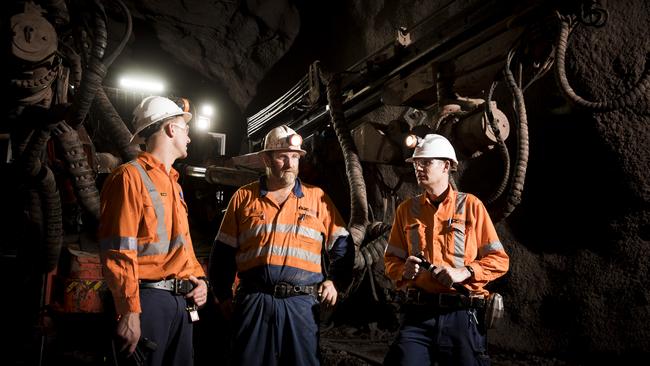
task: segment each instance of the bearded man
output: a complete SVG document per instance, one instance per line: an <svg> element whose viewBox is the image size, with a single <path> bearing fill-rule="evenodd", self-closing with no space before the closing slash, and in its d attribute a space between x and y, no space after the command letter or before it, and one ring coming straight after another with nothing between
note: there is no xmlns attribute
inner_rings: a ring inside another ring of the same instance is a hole
<svg viewBox="0 0 650 366"><path fill-rule="evenodd" d="M265 137L264 150L259 153L266 167L266 176L239 189L230 201L214 243L210 261L210 276L214 291L226 319L233 318L235 331L233 357L234 363L240 365L319 365L318 326L320 305L333 306L337 300L339 290L350 280L354 257L354 247L340 215L331 200L320 188L303 183L298 177L299 159L307 153L301 149L302 137L286 126L280 126L271 130ZM240 281L233 301L232 287L236 273ZM323 255L327 255L328 261L323 261Z"/></svg>

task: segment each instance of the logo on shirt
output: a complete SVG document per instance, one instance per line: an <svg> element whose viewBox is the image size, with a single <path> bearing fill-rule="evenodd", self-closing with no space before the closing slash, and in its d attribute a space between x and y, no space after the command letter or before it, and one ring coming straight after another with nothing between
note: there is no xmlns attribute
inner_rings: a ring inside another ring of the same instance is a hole
<svg viewBox="0 0 650 366"><path fill-rule="evenodd" d="M298 210L300 213L300 217L304 218L305 215L314 216L312 217L317 217L317 216L316 212L307 207L301 206L300 207L299 205Z"/></svg>

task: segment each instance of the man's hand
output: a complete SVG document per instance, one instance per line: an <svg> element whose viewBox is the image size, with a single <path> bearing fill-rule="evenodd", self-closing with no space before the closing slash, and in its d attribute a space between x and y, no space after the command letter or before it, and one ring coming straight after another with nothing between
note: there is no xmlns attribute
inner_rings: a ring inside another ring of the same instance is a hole
<svg viewBox="0 0 650 366"><path fill-rule="evenodd" d="M420 265L419 265L422 261L421 259L416 257L417 256L409 256L406 260L404 267L403 278L409 280L413 280L420 270Z"/></svg>
<svg viewBox="0 0 650 366"><path fill-rule="evenodd" d="M319 299L321 303L328 306L332 306L336 304L338 294L336 288L331 280L327 280L320 284L318 291Z"/></svg>
<svg viewBox="0 0 650 366"><path fill-rule="evenodd" d="M191 291L185 295L185 298L190 299L194 302L193 303L199 307L202 307L207 301L207 294L208 294L206 282L194 276L190 276L189 279L196 287Z"/></svg>
<svg viewBox="0 0 650 366"><path fill-rule="evenodd" d="M457 268L442 266L436 268L433 272L434 278L444 286L451 288L454 283L460 283L464 281L472 275L465 267Z"/></svg>
<svg viewBox="0 0 650 366"><path fill-rule="evenodd" d="M116 333L123 343L120 352L126 352L129 357L135 350L141 335L140 318L140 314L131 312L122 316L119 320Z"/></svg>

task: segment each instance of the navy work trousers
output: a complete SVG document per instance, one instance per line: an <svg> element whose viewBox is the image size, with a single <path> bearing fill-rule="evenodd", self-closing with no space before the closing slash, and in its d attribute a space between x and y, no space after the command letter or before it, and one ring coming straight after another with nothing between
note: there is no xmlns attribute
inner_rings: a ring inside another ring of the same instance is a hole
<svg viewBox="0 0 650 366"><path fill-rule="evenodd" d="M407 307L403 309L401 328L384 361L384 365L388 366L399 365L431 365L442 366L446 365L461 366L487 366L491 364L486 351L487 341L485 333L480 331L477 322L476 309L464 309L452 311L437 311L418 306Z"/></svg>
<svg viewBox="0 0 650 366"><path fill-rule="evenodd" d="M318 324L319 314L319 305L315 298L309 295L301 295L284 298L276 298L266 293L253 293L238 297L235 312L234 364L250 366L260 365L271 366L280 366L300 365L308 366L320 364Z"/></svg>
<svg viewBox="0 0 650 366"><path fill-rule="evenodd" d="M147 353L147 360L146 364L150 366L174 365L193 366L192 325L186 308L187 302L183 295L176 295L168 291L157 289L140 289L140 296L142 313L140 317L141 323L141 337L145 337L157 344L157 349L153 352Z"/></svg>

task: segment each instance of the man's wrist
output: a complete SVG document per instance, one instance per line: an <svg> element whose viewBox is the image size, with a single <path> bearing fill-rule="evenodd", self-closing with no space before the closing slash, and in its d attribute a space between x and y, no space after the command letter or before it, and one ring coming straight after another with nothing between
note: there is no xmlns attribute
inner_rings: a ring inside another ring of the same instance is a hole
<svg viewBox="0 0 650 366"><path fill-rule="evenodd" d="M333 286L334 284L335 283L333 279L329 278L326 278L326 280L325 278L321 284L323 284L327 282L330 282Z"/></svg>
<svg viewBox="0 0 650 366"><path fill-rule="evenodd" d="M210 289L210 283L209 279L205 276L200 276L202 277L197 277L197 279L202 280L205 282L207 288Z"/></svg>
<svg viewBox="0 0 650 366"><path fill-rule="evenodd" d="M469 273L470 274L468 278L469 279L473 279L475 277L475 273L473 268L469 265L466 265L465 267Z"/></svg>

